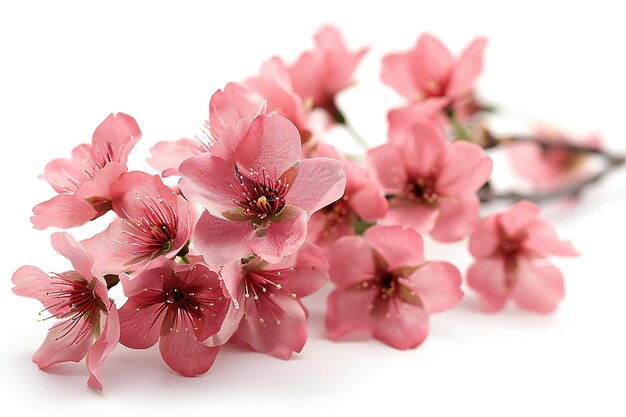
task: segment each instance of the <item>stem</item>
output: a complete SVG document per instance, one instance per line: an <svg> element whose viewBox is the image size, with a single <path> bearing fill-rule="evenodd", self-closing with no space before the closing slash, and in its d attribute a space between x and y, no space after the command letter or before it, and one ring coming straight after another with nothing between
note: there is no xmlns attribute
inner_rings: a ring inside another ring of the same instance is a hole
<svg viewBox="0 0 626 417"><path fill-rule="evenodd" d="M344 124L344 127L358 145L365 150L369 149L369 145L363 138L354 128L347 120Z"/></svg>
<svg viewBox="0 0 626 417"><path fill-rule="evenodd" d="M182 264L190 264L190 262L186 256L180 256L179 259L181 260Z"/></svg>

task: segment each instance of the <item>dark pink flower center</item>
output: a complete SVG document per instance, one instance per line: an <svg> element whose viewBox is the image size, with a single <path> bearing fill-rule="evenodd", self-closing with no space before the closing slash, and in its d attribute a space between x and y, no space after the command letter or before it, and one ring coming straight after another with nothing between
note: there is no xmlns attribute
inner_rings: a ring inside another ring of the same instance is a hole
<svg viewBox="0 0 626 417"><path fill-rule="evenodd" d="M289 185L287 181L283 178L274 179L267 174L263 170L260 172L253 172L250 179L237 171L237 175L240 181L241 191L241 196L240 200L235 202L243 211L246 216L257 216L261 219L277 214L282 210L286 203L285 200Z"/></svg>
<svg viewBox="0 0 626 417"><path fill-rule="evenodd" d="M137 197L143 208L140 216L132 218L121 208L125 212L127 219L123 220L131 227L123 232L129 239L123 243L133 245L134 249L132 253L139 260L149 258L170 252L172 241L176 238L178 229L178 217L174 209L167 204L161 199L155 201L146 195L146 198Z"/></svg>
<svg viewBox="0 0 626 417"><path fill-rule="evenodd" d="M293 268L270 270L256 269L249 271L244 281L245 297L254 301L252 304L245 304L250 308L254 308L259 318L259 324L264 325L269 320L277 325L281 325L281 318L288 314L273 300L277 295L286 294L294 299L298 296L293 293L287 293L278 282L281 280L281 274L293 270ZM246 311L244 317L247 321L250 311Z"/></svg>
<svg viewBox="0 0 626 417"><path fill-rule="evenodd" d="M78 327L78 333L68 345L70 346L78 343L91 334L99 325L100 311L106 308L94 293L95 283L91 284L81 275L75 271L69 271L64 273L51 275L52 285L55 289L47 291L42 301L46 308L39 313L47 311L52 315L41 320L47 320L53 317L70 320L61 322L52 327L58 334L54 340L62 339Z"/></svg>
<svg viewBox="0 0 626 417"><path fill-rule="evenodd" d="M425 204L430 205L435 204L440 196L435 190L435 180L431 177L418 177L413 180L409 185L409 198L416 199Z"/></svg>

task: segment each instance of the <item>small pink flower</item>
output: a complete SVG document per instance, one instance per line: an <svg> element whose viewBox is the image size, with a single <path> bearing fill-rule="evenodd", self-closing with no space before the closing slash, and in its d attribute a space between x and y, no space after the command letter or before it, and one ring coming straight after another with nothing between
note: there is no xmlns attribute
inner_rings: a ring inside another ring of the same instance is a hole
<svg viewBox="0 0 626 417"><path fill-rule="evenodd" d="M135 119L125 114L110 115L95 129L91 145L85 144L76 147L72 153L72 159L55 159L46 166L45 171L41 176L50 184L59 195L34 207L31 220L35 229L44 229L48 227L70 228L81 225L102 215L111 209L111 199L110 186L126 169L128 154L141 137L141 133Z"/></svg>
<svg viewBox="0 0 626 417"><path fill-rule="evenodd" d="M508 155L511 161L512 167L519 176L529 181L538 188L547 189L559 188L584 176L587 170L588 154L577 152L564 148L555 147L551 148L542 148L539 144L529 143L512 143L507 145ZM577 144L600 149L602 144L600 137L594 135L578 140L569 137L561 132L545 129L537 130L537 136L543 140L557 144Z"/></svg>
<svg viewBox="0 0 626 417"><path fill-rule="evenodd" d="M315 49L303 53L289 70L295 92L306 101L311 100L314 106L323 108L333 115L337 110L335 104L335 95L354 83L352 76L357 66L367 52L367 47L353 53L348 50L339 32L333 27L325 26L315 34Z"/></svg>
<svg viewBox="0 0 626 417"><path fill-rule="evenodd" d="M445 46L436 38L428 34L424 34L419 39L414 48L405 53L390 54L383 59L383 67L381 77L384 82L393 88L399 93L413 101L419 101L431 97L442 97L447 99L450 104L467 97L472 93L475 81L482 69L482 59L483 51L487 41L483 38L476 39L468 46L459 58L455 60Z"/></svg>
<svg viewBox="0 0 626 417"><path fill-rule="evenodd" d="M319 245L328 245L340 237L354 234L355 223L359 220L367 222L376 222L384 217L388 209L388 204L381 187L374 179L369 177L367 170L357 162L348 160L340 154L330 145L318 144L312 156L320 157L327 157L339 160L343 163L346 176L346 187L343 197L312 215L308 224L308 240Z"/></svg>
<svg viewBox="0 0 626 417"><path fill-rule="evenodd" d="M562 273L545 259L550 256L578 256L570 242L559 240L553 228L544 220L540 218L539 207L528 201L521 201L505 212L488 217L480 223L470 240L470 251L477 260L468 271L468 283L480 296L483 309L490 311L500 310L508 299L512 298L521 308L542 313L553 312L564 296L564 283Z"/></svg>
<svg viewBox="0 0 626 417"><path fill-rule="evenodd" d="M44 311L51 315L45 319L56 318L64 320L51 327L43 344L33 356L33 361L43 370L54 364L71 361L78 362L86 357L86 363L90 376L87 385L96 390L102 390L101 375L104 361L117 344L120 332L117 310L112 300L108 299L107 284L101 276L92 276L93 259L77 241L67 233L54 233L52 237L52 247L71 262L75 270L59 273L47 274L34 266L25 266L16 271L12 279L15 286L12 291L18 295L37 299L44 305Z"/></svg>
<svg viewBox="0 0 626 417"><path fill-rule="evenodd" d="M429 314L447 310L455 306L462 298L460 272L452 265L445 262L430 262L424 260L422 238L416 231L395 226L374 226L365 232L364 237L351 236L343 237L331 246L327 254L330 264L330 279L339 287L329 295L326 323L331 338L336 339L348 333L358 331L372 332L373 337L397 349L414 348L423 342L429 332Z"/></svg>
<svg viewBox="0 0 626 417"><path fill-rule="evenodd" d="M120 343L134 349L146 349L159 342L159 347L162 358L171 369L185 376L191 377L207 372L212 365L219 351L219 347L207 347L202 343L212 335L219 331L227 311L229 300L223 293L217 274L203 264L185 265L177 265L174 261L164 258L160 258L131 280L126 274L121 275L122 284L128 300L119 310L121 329Z"/></svg>
<svg viewBox="0 0 626 417"><path fill-rule="evenodd" d="M249 256L253 253L272 263L278 262L285 256L296 252L306 239L306 223L313 213L342 197L346 181L341 162L327 158L313 158L300 161L301 145L297 130L291 122L279 114L258 116L236 149L233 158L224 159L206 154L198 155L185 161L180 168L183 177L180 182L181 191L190 199L203 205L207 210L201 217L195 229L194 244L209 264L221 266Z"/></svg>
<svg viewBox="0 0 626 417"><path fill-rule="evenodd" d="M155 258L162 256L173 258L188 242L192 229L192 217L186 200L166 186L159 177L140 172L123 173L112 187L112 206L119 219L114 220L105 231L82 242L95 259L95 272L103 274L118 274L122 272L139 271Z"/></svg>
<svg viewBox="0 0 626 417"><path fill-rule="evenodd" d="M276 112L288 119L295 125L300 134L302 145L310 141L314 133L309 125L309 121L306 107L301 96L294 91L289 71L285 63L279 57L275 57L263 63L259 75L248 79L245 83L251 90L257 93L265 99L267 104L266 111L269 113Z"/></svg>
<svg viewBox="0 0 626 417"><path fill-rule="evenodd" d="M234 83L228 83L223 90L219 90L213 94L209 107L209 118L204 124L209 133L205 132L203 137L199 137L195 139L183 139L174 142L166 141L160 142L150 150L152 157L148 159L148 163L153 167L163 173L164 176L179 175L178 168L183 161L195 155L209 151L216 156L225 157L232 155L238 143L245 135L255 117L266 112L266 104L265 99L242 84Z"/></svg>
<svg viewBox="0 0 626 417"><path fill-rule="evenodd" d="M414 228L421 233L429 232L435 239L445 242L459 240L473 231L478 221L479 201L476 193L489 178L492 167L491 159L484 155L482 148L474 144L459 141L449 144L440 131L429 124L416 124L412 131L412 137L407 139L401 147L389 143L368 151L367 164L390 198L388 215L383 219L382 225L401 225Z"/></svg>
<svg viewBox="0 0 626 417"><path fill-rule="evenodd" d="M290 358L293 352L300 352L307 340L306 311L298 299L319 290L328 281L328 263L321 249L311 243L305 243L297 254L286 258L275 264L268 263L260 258L248 259L243 263L239 261L224 267L221 272L226 287L238 302L240 321L233 339L242 342L257 351L286 360Z"/></svg>

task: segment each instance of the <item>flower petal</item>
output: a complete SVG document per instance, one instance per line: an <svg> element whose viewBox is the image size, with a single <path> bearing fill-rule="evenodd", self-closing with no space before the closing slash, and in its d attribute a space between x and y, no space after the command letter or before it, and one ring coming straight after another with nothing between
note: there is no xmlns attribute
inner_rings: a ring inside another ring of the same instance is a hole
<svg viewBox="0 0 626 417"><path fill-rule="evenodd" d="M153 303L144 296L135 296L129 298L123 306L119 310L119 318L121 330L119 340L121 344L133 349L145 349L151 347L159 340L161 325L163 321L165 311L163 304Z"/></svg>
<svg viewBox="0 0 626 417"><path fill-rule="evenodd" d="M389 205L389 209L386 215L381 222L382 225L391 226L399 225L414 229L420 233L428 233L434 228L439 212L436 206L430 207L417 201L408 199L401 197L395 197L390 200Z"/></svg>
<svg viewBox="0 0 626 417"><path fill-rule="evenodd" d="M425 310L408 303L404 303L396 298L392 298L389 302L390 303L387 307L387 314L372 317L373 325L373 329L372 333L375 338L385 343L394 348L402 350L415 348L423 342L427 336L429 331L429 315ZM391 307L391 303L395 303L395 307Z"/></svg>
<svg viewBox="0 0 626 417"><path fill-rule="evenodd" d="M481 306L484 311L496 311L502 309L509 295L507 284L507 274L504 259L500 258L484 258L476 261L470 268L467 273L467 280L470 287L478 293L481 299Z"/></svg>
<svg viewBox="0 0 626 417"><path fill-rule="evenodd" d="M208 151L204 147L198 140L185 138L177 141L162 141L158 143L150 149L151 157L146 159L147 163L152 167L161 173L165 177L175 175L180 175L179 168L181 163L191 157Z"/></svg>
<svg viewBox="0 0 626 417"><path fill-rule="evenodd" d="M359 218L368 222L374 222L383 218L388 211L389 205L380 186L373 181L370 180L357 191L349 196L348 204L355 211Z"/></svg>
<svg viewBox="0 0 626 417"><path fill-rule="evenodd" d="M409 70L413 78L415 84L425 96L438 96L443 95L447 87L451 77L454 63L451 55L447 48L436 38L429 34L424 34L419 38L415 48L409 51L407 57Z"/></svg>
<svg viewBox="0 0 626 417"><path fill-rule="evenodd" d="M454 99L459 98L471 92L475 81L482 70L483 60L483 52L487 42L487 38L477 38L465 49L455 66L447 91L447 95Z"/></svg>
<svg viewBox="0 0 626 417"><path fill-rule="evenodd" d="M463 293L460 288L462 280L459 270L451 264L446 262L428 262L416 270L408 277L411 283L411 288L418 296L424 309L429 313L440 312L450 309L458 304L463 297Z"/></svg>
<svg viewBox="0 0 626 417"><path fill-rule="evenodd" d="M498 215L500 225L505 233L510 238L518 237L525 232L525 229L539 218L540 210L537 205L527 200L522 200L514 205L506 211Z"/></svg>
<svg viewBox="0 0 626 417"><path fill-rule="evenodd" d="M112 303L107 316L104 328L100 337L95 342L90 349L87 355L86 362L90 375L88 385L93 389L102 391L103 387L101 381L101 375L104 361L117 345L120 337L120 324L117 310L114 304Z"/></svg>
<svg viewBox="0 0 626 417"><path fill-rule="evenodd" d="M127 163L128 155L134 146L141 137L141 132L134 118L124 113L119 113L115 114L111 114L98 126L94 132L92 142L94 157L98 159L104 158L107 161L119 162L124 165Z"/></svg>
<svg viewBox="0 0 626 417"><path fill-rule="evenodd" d="M84 224L98 216L98 213L88 201L82 198L71 195L58 195L47 201L39 204L33 208L34 216L31 217L31 221L35 229L43 230L49 227L70 228Z"/></svg>
<svg viewBox="0 0 626 417"><path fill-rule="evenodd" d="M405 169L404 164L400 150L395 146L387 144L369 150L366 156L366 163L372 175L381 185L384 191L388 193L399 193L405 190L407 183L407 173Z"/></svg>
<svg viewBox="0 0 626 417"><path fill-rule="evenodd" d="M93 337L88 335L79 339L79 334L81 329L81 325L74 325L66 335L65 329L69 329L73 321L71 318L56 324L49 330L45 340L41 346L34 354L32 360L37 364L40 369L45 369L54 364L66 362L79 362L85 357L93 341Z"/></svg>
<svg viewBox="0 0 626 417"><path fill-rule="evenodd" d="M366 231L364 235L365 239L368 243L386 262L390 270L406 267L415 267L424 264L424 247L422 238L414 229L405 229L399 226L373 226Z"/></svg>
<svg viewBox="0 0 626 417"><path fill-rule="evenodd" d="M285 198L288 204L304 209L309 216L320 209L338 200L344 193L346 182L346 178L341 161L329 158L319 157L302 160L297 169L297 175Z"/></svg>
<svg viewBox="0 0 626 417"><path fill-rule="evenodd" d="M346 236L341 238L329 246L326 252L330 267L329 271L330 279L340 288L349 288L375 277L375 267L372 250L365 240L359 236Z"/></svg>
<svg viewBox="0 0 626 417"><path fill-rule="evenodd" d="M381 80L394 89L400 94L410 99L417 99L421 94L419 90L416 86L412 75L409 68L408 57L406 53L397 53L393 54L389 54L383 58L382 65Z"/></svg>
<svg viewBox="0 0 626 417"><path fill-rule="evenodd" d="M470 239L469 246L470 253L477 258L483 258L495 255L501 243L498 228L498 219L496 215L493 215L486 218L479 223L472 235Z"/></svg>
<svg viewBox="0 0 626 417"><path fill-rule="evenodd" d="M434 227L431 232L432 237L437 240L443 242L451 242L460 240L474 231L479 220L480 202L478 198L474 193L457 199L443 199L438 205L439 213Z"/></svg>
<svg viewBox="0 0 626 417"><path fill-rule="evenodd" d="M335 340L351 332L363 331L367 331L371 329L370 310L373 300L377 293L369 290L337 289L332 292L328 297L325 323L330 338Z"/></svg>
<svg viewBox="0 0 626 417"><path fill-rule="evenodd" d="M549 313L553 311L557 308L559 303L563 298L565 293L563 275L559 269L547 262L539 260L532 260L523 258L518 261L516 276L516 280L511 292L511 296L521 308L541 313Z"/></svg>
<svg viewBox="0 0 626 417"><path fill-rule="evenodd" d="M294 211L293 216L288 220L277 222L271 222L265 235L261 237L253 233L248 235L247 242L248 246L256 254L265 260L271 263L276 263L286 256L294 254L301 246L305 242L307 231L307 214L303 209L292 206Z"/></svg>
<svg viewBox="0 0 626 417"><path fill-rule="evenodd" d="M94 197L98 198L111 199L111 187L123 173L127 171L127 167L121 163L111 162L102 168L94 171L92 179L83 183L77 190L76 195L86 198L90 198Z"/></svg>
<svg viewBox="0 0 626 417"><path fill-rule="evenodd" d="M53 233L51 237L51 242L53 249L63 256L71 262L75 270L88 280L92 277L93 258L80 243L67 233L63 232ZM104 284L104 279L100 281Z"/></svg>
<svg viewBox="0 0 626 417"><path fill-rule="evenodd" d="M329 263L322 249L311 243L305 242L295 256L295 263L289 268L284 268L282 263L268 265L263 269L269 271L276 270L280 270L280 275L273 277L273 281L280 285L283 290L299 298L304 297L313 293L320 289L329 279ZM290 264L294 260L289 260ZM262 275L262 270L258 272Z"/></svg>
<svg viewBox="0 0 626 417"><path fill-rule="evenodd" d="M485 183L488 180L492 170L492 161L490 157L485 156L482 148L475 144L456 141L451 145L444 165L440 173L436 184L436 188L439 193L448 196L453 196L466 195L478 191Z"/></svg>
<svg viewBox="0 0 626 417"><path fill-rule="evenodd" d="M196 226L194 234L194 244L197 250L201 253L208 264L218 266L223 266L246 257L252 254L253 250L248 246L247 241L253 233L253 228L251 222L235 222L222 219L216 217L205 211L201 216Z"/></svg>

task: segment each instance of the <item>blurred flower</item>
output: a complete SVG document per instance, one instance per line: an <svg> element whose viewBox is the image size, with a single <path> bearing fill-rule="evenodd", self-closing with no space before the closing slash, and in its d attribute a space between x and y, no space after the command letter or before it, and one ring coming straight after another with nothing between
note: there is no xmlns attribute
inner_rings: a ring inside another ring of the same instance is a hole
<svg viewBox="0 0 626 417"><path fill-rule="evenodd" d="M164 185L160 177L141 172L123 173L117 182L111 187L113 211L120 217L113 221L106 230L82 242L95 259L94 272L104 274L118 274L122 272L136 272L147 266L149 262L161 255L172 259L187 243L192 233L192 217L185 199Z"/></svg>
<svg viewBox="0 0 626 417"><path fill-rule="evenodd" d="M77 241L67 233L54 233L52 237L52 246L57 252L71 261L74 270L61 273L47 274L34 266L25 266L16 271L12 279L15 286L12 290L15 294L39 300L49 315L44 320L55 318L64 320L51 327L43 344L33 356L33 360L42 370L54 364L71 361L78 362L86 357L87 368L90 374L88 385L95 390L102 390L101 374L104 361L117 344L120 332L117 308L108 297L107 285L103 277L92 275L93 259Z"/></svg>
<svg viewBox="0 0 626 417"><path fill-rule="evenodd" d="M416 124L412 131L412 136L406 139L403 145L386 144L370 150L367 155L367 164L374 177L378 179L389 199L389 211L381 223L385 225L400 225L413 228L422 233L430 233L435 239L445 242L459 240L473 231L478 221L479 201L476 193L489 178L492 167L491 159L484 155L482 148L474 144L459 141L449 144L440 131L429 124Z"/></svg>
<svg viewBox="0 0 626 417"><path fill-rule="evenodd" d="M542 146L538 143L524 142L507 144L508 155L513 169L519 176L529 181L538 188L545 189L557 189L584 176L589 154L571 149L564 146ZM561 145L574 144L600 149L602 144L600 137L593 135L577 141L558 131L545 129L539 129L535 136L549 144Z"/></svg>
<svg viewBox="0 0 626 417"><path fill-rule="evenodd" d="M412 349L422 343L427 336L429 328L429 314L447 310L455 306L462 298L460 272L452 265L445 262L429 262L424 260L422 238L416 231L395 226L374 226L366 231L364 237L348 236L340 239L327 251L330 265L330 279L339 287L329 295L326 323L331 338L336 339L353 331L368 331L377 339L397 349Z"/></svg>
<svg viewBox="0 0 626 417"><path fill-rule="evenodd" d="M545 259L550 256L574 256L578 254L570 243L558 239L554 230L547 222L539 217L539 207L528 201L521 201L505 212L488 217L480 223L470 240L470 251L477 260L468 271L468 283L480 296L483 309L493 311L501 309L510 297L522 308L542 313L554 311L564 295L564 285L562 273Z"/></svg>
<svg viewBox="0 0 626 417"><path fill-rule="evenodd" d="M208 347L201 343L219 330L227 312L229 300L223 293L217 274L203 264L177 265L174 261L164 258L160 258L131 280L126 274L121 275L123 288L128 300L119 310L121 329L120 343L134 349L146 349L159 342L159 348L162 358L171 369L185 376L195 376L207 372L212 365L219 351L219 347Z"/></svg>
<svg viewBox="0 0 626 417"><path fill-rule="evenodd" d="M128 154L141 137L141 133L135 119L125 114L110 114L94 131L92 143L80 145L73 150L71 159L55 159L47 165L41 177L47 181L59 195L34 207L31 220L35 229L44 229L48 227L70 228L81 225L102 215L111 209L111 199L110 186L126 169Z"/></svg>
<svg viewBox="0 0 626 417"><path fill-rule="evenodd" d="M233 340L241 341L255 350L283 359L289 359L293 352L300 352L307 340L306 310L300 303L299 299L320 289L328 281L328 264L321 249L310 243L305 243L295 255L287 257L275 264L269 263L258 257L244 262L238 261L223 268L221 274L225 284L234 298L238 300L240 322Z"/></svg>
<svg viewBox="0 0 626 417"><path fill-rule="evenodd" d="M381 187L374 179L370 177L365 167L354 161L350 161L340 154L331 145L319 144L311 156L318 157L328 157L342 161L346 178L346 187L343 197L312 215L309 221L307 239L319 245L326 245L343 236L354 234L354 226L359 221L372 223L383 218L387 212L388 204Z"/></svg>
<svg viewBox="0 0 626 417"><path fill-rule="evenodd" d="M303 53L289 70L294 90L305 102L312 101L313 106L324 108L330 115L335 116L337 109L335 105L335 95L353 84L352 75L360 61L367 52L368 48L363 48L353 54L348 50L339 32L334 27L324 26L315 35L315 49Z"/></svg>
<svg viewBox="0 0 626 417"><path fill-rule="evenodd" d="M203 205L208 211L201 216L195 231L194 244L209 264L222 266L249 256L253 253L270 262L278 262L285 256L295 253L305 240L307 221L313 213L343 196L346 181L341 162L328 158L313 158L300 161L301 145L298 131L290 121L278 114L258 116L235 150L234 157L225 159L207 154L197 155L184 162L180 168L183 177L180 182L180 188L189 199Z"/></svg>

